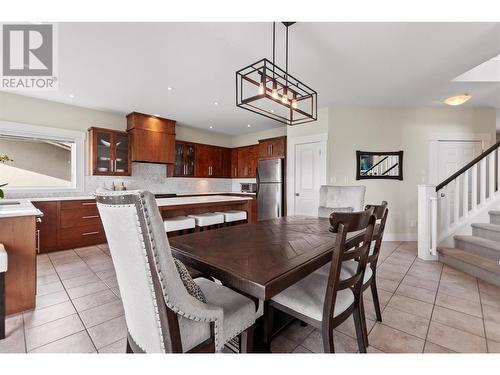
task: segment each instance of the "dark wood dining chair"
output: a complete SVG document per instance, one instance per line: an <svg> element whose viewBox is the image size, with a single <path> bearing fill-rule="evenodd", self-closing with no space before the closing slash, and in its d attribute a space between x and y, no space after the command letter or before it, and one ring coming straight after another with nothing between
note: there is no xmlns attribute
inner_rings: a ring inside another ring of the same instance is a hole
<svg viewBox="0 0 500 375"><path fill-rule="evenodd" d="M333 329L340 325L353 314L359 351L365 354L366 350L366 341L364 337L366 330L362 306L362 292L363 280L376 220L372 208L361 212L347 213L333 213L330 217L330 231L337 233L333 250L331 263L328 272L314 272L272 298L269 304L268 327L267 332L271 333L272 322L269 317L273 317L272 309L277 309L321 330L322 334L324 351L328 353L334 353ZM353 275L346 275L342 268L343 263L354 261L352 259L358 259L357 266ZM347 235L362 230L363 240L360 246L354 248L353 241L348 240Z"/></svg>

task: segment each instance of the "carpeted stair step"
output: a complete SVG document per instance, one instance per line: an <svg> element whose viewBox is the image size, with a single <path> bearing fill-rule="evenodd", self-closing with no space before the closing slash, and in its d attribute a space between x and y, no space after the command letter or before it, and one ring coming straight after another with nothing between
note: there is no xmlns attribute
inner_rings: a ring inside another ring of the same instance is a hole
<svg viewBox="0 0 500 375"><path fill-rule="evenodd" d="M455 248L466 251L470 253L478 255L487 258L498 261L500 260L500 242L494 241L484 238L475 236L465 235L454 235L455 244Z"/></svg>
<svg viewBox="0 0 500 375"><path fill-rule="evenodd" d="M470 253L466 251L454 248L446 248L442 247L438 248L439 260L451 267L462 271L494 285L500 286L500 266L499 262Z"/></svg>
<svg viewBox="0 0 500 375"><path fill-rule="evenodd" d="M489 213L490 221L491 224L499 224L500 226L500 210L491 210L487 213Z"/></svg>
<svg viewBox="0 0 500 375"><path fill-rule="evenodd" d="M496 224L484 223L471 223L472 231L472 235L475 236L480 237L494 241L500 242L500 225Z"/></svg>

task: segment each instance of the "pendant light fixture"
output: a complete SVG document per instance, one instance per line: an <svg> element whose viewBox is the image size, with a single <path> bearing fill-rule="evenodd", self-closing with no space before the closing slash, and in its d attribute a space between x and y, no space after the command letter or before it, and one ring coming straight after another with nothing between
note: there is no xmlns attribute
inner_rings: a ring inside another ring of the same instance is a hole
<svg viewBox="0 0 500 375"><path fill-rule="evenodd" d="M272 62L264 58L236 72L236 102L237 106L289 125L301 124L317 120L317 92L295 78L288 73L289 29L295 22L284 22L286 36L285 59L285 69L278 67L275 62L276 52L275 44L276 34L276 23L273 21L272 42Z"/></svg>

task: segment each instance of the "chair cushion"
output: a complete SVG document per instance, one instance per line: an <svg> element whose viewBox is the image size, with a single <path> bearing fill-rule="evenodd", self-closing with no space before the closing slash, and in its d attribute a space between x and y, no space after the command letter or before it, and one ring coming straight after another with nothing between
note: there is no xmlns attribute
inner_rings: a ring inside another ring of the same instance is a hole
<svg viewBox="0 0 500 375"><path fill-rule="evenodd" d="M174 262L177 268L180 277L188 293L202 302L207 303L206 298L201 289L193 280L190 274L183 263L177 259L174 258Z"/></svg>
<svg viewBox="0 0 500 375"><path fill-rule="evenodd" d="M196 224L195 223L195 219L185 216L178 216L176 217L168 218L164 220L164 223L165 231L168 232L195 228Z"/></svg>
<svg viewBox="0 0 500 375"><path fill-rule="evenodd" d="M342 267L340 277L341 281L347 279L353 276L356 272L358 263L354 260L350 260L342 263ZM331 261L315 271L315 272L324 275L328 277L330 271ZM371 277L373 273L371 268L367 265L365 272L363 283L366 283Z"/></svg>
<svg viewBox="0 0 500 375"><path fill-rule="evenodd" d="M246 220L247 218L247 213L246 211L236 210L227 210L229 211L220 212L216 212L214 213L221 214L224 216L225 222L233 222L237 221Z"/></svg>
<svg viewBox="0 0 500 375"><path fill-rule="evenodd" d="M3 245L4 244L0 244L0 273L2 273L7 272L8 266L8 262L7 253Z"/></svg>
<svg viewBox="0 0 500 375"><path fill-rule="evenodd" d="M235 337L255 323L255 320L260 316L256 311L255 303L250 299L222 285L216 283L204 278L198 278L194 280L202 290L206 297L208 304L218 306L223 309L223 327L224 337L222 339L224 343ZM208 324L203 322L198 322L180 317L179 322L183 351L188 351L209 338L210 334Z"/></svg>
<svg viewBox="0 0 500 375"><path fill-rule="evenodd" d="M196 214L188 215L188 217L193 218L194 218L197 226L207 226L224 223L224 217L222 214L212 213L204 213L200 214Z"/></svg>
<svg viewBox="0 0 500 375"><path fill-rule="evenodd" d="M272 298L272 301L278 304L318 321L323 321L323 308L328 278L328 274L317 272L313 272L298 282L291 286ZM334 311L334 316L337 316L351 306L354 301L354 295L350 289L344 289L337 293L336 301Z"/></svg>

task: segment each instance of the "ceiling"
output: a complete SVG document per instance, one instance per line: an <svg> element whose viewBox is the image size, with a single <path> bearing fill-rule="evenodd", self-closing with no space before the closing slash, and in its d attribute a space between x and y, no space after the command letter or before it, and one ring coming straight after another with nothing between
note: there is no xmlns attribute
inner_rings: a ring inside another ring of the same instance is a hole
<svg viewBox="0 0 500 375"><path fill-rule="evenodd" d="M135 110L177 120L181 124L218 132L234 135L282 126L277 122L235 107L235 71L264 57L271 57L271 23L60 23L59 28L59 91L37 92L29 95L91 108L114 111L125 114ZM291 74L318 92L318 106L357 107L407 107L442 106L443 97L464 93L472 93L472 98L465 106L484 106L500 108L500 82L458 82L453 79L484 62L500 54L500 23L304 23L294 24L290 30L290 47L289 70ZM283 67L283 26L277 23L277 64Z"/></svg>

